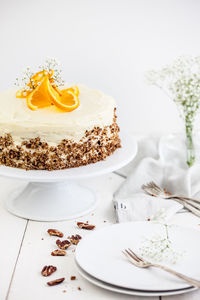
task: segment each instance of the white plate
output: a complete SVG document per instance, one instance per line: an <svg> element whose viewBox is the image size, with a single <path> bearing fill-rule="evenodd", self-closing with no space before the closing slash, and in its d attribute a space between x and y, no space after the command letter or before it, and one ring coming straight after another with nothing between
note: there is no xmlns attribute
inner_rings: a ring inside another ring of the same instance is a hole
<svg viewBox="0 0 200 300"><path fill-rule="evenodd" d="M80 275L91 283L95 285L104 289L119 293L124 294L130 295L145 296L153 297L154 296L168 296L186 293L196 290L198 288L190 287L184 289L176 290L168 292L154 292L142 291L130 289L121 288L113 285L108 284L102 281L98 280L91 276L78 266L77 262L76 264L77 268Z"/></svg>
<svg viewBox="0 0 200 300"><path fill-rule="evenodd" d="M164 225L148 222L130 222L128 223L116 224L91 233L80 242L76 250L76 260L79 266L86 272L97 279L119 287L131 289L153 291L170 291L187 288L189 285L183 281L168 273L155 268L141 269L134 266L125 258L121 251L126 248L131 248L139 254L139 248L144 237L151 237L156 233L163 234L164 230ZM200 280L200 232L198 231L174 225L169 228L170 238L174 248L184 252L175 265L166 264L173 269Z"/></svg>
<svg viewBox="0 0 200 300"><path fill-rule="evenodd" d="M61 170L50 171L40 170L30 170L26 171L26 170L9 167L4 166L0 166L0 176L3 176L25 180L28 180L34 182L53 182L67 180L75 179L86 178L97 176L112 172L116 170L121 168L127 164L135 157L137 150L137 142L133 137L128 134L123 133L119 135L121 139L122 148L117 149L112 155L106 158L106 160L80 167Z"/></svg>

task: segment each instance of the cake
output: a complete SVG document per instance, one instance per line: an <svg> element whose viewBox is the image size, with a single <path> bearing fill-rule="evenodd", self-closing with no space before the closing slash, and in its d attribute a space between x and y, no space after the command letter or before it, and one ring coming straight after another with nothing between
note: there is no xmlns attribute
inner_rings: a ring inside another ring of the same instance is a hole
<svg viewBox="0 0 200 300"><path fill-rule="evenodd" d="M49 79L48 74L48 81L51 85L50 90L53 87L52 95L46 94L44 90L40 93L33 89L23 89L19 91L14 88L0 94L0 103L1 107L0 116L0 161L1 165L29 170L56 170L83 166L103 160L113 153L116 149L120 147L119 128L116 121L116 104L113 98L100 92L78 84L74 88L69 85L65 85L59 92ZM69 107L75 105L74 99L78 101L75 108L66 110L64 106ZM42 88L42 82L47 79L41 78L37 89ZM56 104L56 99L58 99L61 106ZM21 93L21 99L19 93Z"/></svg>

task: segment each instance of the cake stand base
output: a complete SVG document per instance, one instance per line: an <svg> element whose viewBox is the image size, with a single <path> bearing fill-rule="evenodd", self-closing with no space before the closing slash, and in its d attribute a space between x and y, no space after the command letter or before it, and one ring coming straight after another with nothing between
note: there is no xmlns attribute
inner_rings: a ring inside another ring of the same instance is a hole
<svg viewBox="0 0 200 300"><path fill-rule="evenodd" d="M64 182L56 182L52 183L42 182L44 183L34 182L29 183L20 193L18 190L12 191L12 192L6 202L6 207L8 211L17 216L27 219L39 221L57 221L73 219L84 215L94 210L97 204L97 199L95 193L91 190L85 187L83 187L73 182L68 181Z"/></svg>

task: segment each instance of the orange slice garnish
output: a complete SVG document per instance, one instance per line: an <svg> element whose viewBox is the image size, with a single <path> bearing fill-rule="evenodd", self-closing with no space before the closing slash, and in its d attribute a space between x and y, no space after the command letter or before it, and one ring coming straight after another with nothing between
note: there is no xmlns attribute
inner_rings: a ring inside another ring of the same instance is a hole
<svg viewBox="0 0 200 300"><path fill-rule="evenodd" d="M62 95L61 91L54 83L53 79L50 79L50 82L55 91L61 96Z"/></svg>
<svg viewBox="0 0 200 300"><path fill-rule="evenodd" d="M52 98L51 94L50 89L51 84L50 84L48 76L44 76L40 84L28 95L27 99L27 103L28 107L32 110L37 110L35 109L47 107L52 105ZM57 93L56 90L55 93ZM53 89L52 86L51 88ZM57 95L59 96L58 93Z"/></svg>
<svg viewBox="0 0 200 300"><path fill-rule="evenodd" d="M18 90L15 97L22 98L26 98L27 105L31 110L35 110L41 108L48 107L54 105L61 110L67 112L73 111L75 109L79 106L79 101L78 97L79 93L79 90L77 86L73 86L67 89L60 90L56 84L55 84L53 76L54 72L53 70L44 70L38 72L31 77L29 82L27 85L27 91L25 87L23 90Z"/></svg>
<svg viewBox="0 0 200 300"><path fill-rule="evenodd" d="M20 90L16 92L16 97L19 98L27 98L27 97L31 92L32 91Z"/></svg>
<svg viewBox="0 0 200 300"><path fill-rule="evenodd" d="M32 90L26 90L24 89L17 91L16 96L18 98L27 98L27 97L31 92L32 94L33 89L35 89L41 82L45 76L49 76L48 77L52 83L52 85L54 81L52 77L54 73L54 71L52 70L48 71L45 70L41 71L40 71L35 74L30 78L30 82L26 85ZM55 87L56 89L56 86Z"/></svg>
<svg viewBox="0 0 200 300"><path fill-rule="evenodd" d="M50 78L50 81L53 87L61 97L65 92L69 91L76 95L77 97L79 94L79 90L77 86L76 85L69 88L60 90L58 87L53 84L53 80L52 82Z"/></svg>
<svg viewBox="0 0 200 300"><path fill-rule="evenodd" d="M77 97L79 94L79 90L77 86L75 86L77 85L73 86L70 88L63 90L60 91L63 93L66 91L70 91L76 95Z"/></svg>
<svg viewBox="0 0 200 300"><path fill-rule="evenodd" d="M33 75L30 79L30 83L26 84L30 87L34 87L32 86L36 87L41 83L42 79L46 76L53 81L52 77L54 72L55 71L51 70L48 72L47 70L44 70L40 71Z"/></svg>
<svg viewBox="0 0 200 300"><path fill-rule="evenodd" d="M72 111L78 107L79 105L79 100L77 95L76 95L72 92L68 90L61 90L62 95L60 96L54 89L49 82L49 88L52 98L53 101L56 106L62 110L66 112L68 112Z"/></svg>

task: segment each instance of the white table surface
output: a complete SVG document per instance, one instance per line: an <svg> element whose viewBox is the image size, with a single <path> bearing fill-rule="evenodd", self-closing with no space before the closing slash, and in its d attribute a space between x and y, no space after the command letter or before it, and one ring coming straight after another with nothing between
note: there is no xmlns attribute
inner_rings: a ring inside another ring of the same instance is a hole
<svg viewBox="0 0 200 300"><path fill-rule="evenodd" d="M25 185L25 182L0 178L0 235L1 239L0 256L0 300L8 299L11 300L41 300L45 299L52 300L68 299L72 300L75 299L96 300L105 299L109 300L114 299L129 299L180 300L200 300L200 291L197 291L183 295L167 297L137 297L123 295L101 289L89 283L78 274L74 262L74 254L72 250L67 250L67 257L52 257L50 254L55 247L55 242L56 238L50 237L47 233L47 229L52 228L56 228L62 231L66 235L78 233L82 235L89 234L89 232L76 228L76 220L49 223L45 222L38 222L21 219L10 214L4 209L3 204L5 198L10 190L15 187ZM124 179L121 175L112 173L107 175L88 180L81 180L80 183L93 189L99 194L100 202L95 212L78 219L82 221L88 221L95 224L99 228L106 226L115 222L115 216L112 204L112 197L113 193L123 181ZM173 219L171 223L182 224L200 229L200 219L188 213L179 213ZM56 273L48 278L42 277L40 273L43 266L49 264L56 265L58 269ZM66 281L57 286L50 287L46 285L46 281L65 276ZM74 281L69 280L73 274L78 278ZM77 290L80 285L81 290Z"/></svg>

